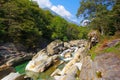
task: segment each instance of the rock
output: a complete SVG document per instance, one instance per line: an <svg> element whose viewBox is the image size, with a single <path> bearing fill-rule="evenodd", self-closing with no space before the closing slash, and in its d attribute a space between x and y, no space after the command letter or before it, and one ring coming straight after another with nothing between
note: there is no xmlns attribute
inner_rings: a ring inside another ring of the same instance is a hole
<svg viewBox="0 0 120 80"><path fill-rule="evenodd" d="M47 51L48 55L52 55L57 54L61 51L62 47L64 47L64 46L63 42L59 41L60 40L56 40L52 42L47 46Z"/></svg>
<svg viewBox="0 0 120 80"><path fill-rule="evenodd" d="M64 47L65 49L63 50L70 48L70 44L68 42L64 42Z"/></svg>
<svg viewBox="0 0 120 80"><path fill-rule="evenodd" d="M70 46L77 46L78 47L82 44L86 45L87 43L87 41L85 40L71 40L73 41L69 41Z"/></svg>
<svg viewBox="0 0 120 80"><path fill-rule="evenodd" d="M102 79L103 80L120 80L120 58L114 53L107 53L99 55L95 58L94 62L95 61L97 64L97 72L99 72L98 77L101 77Z"/></svg>
<svg viewBox="0 0 120 80"><path fill-rule="evenodd" d="M22 57L18 56L17 57L6 62L6 65L10 66L14 66L24 61L30 60L33 56L35 54L27 54L23 56Z"/></svg>
<svg viewBox="0 0 120 80"><path fill-rule="evenodd" d="M78 70L77 66L74 65L72 66L71 67L66 73L66 74L59 76L54 76L55 80L76 80L76 77Z"/></svg>
<svg viewBox="0 0 120 80"><path fill-rule="evenodd" d="M101 48L101 50L106 49L104 48L109 48L115 46L120 43L120 39L116 39L114 40L113 40L103 44Z"/></svg>
<svg viewBox="0 0 120 80"><path fill-rule="evenodd" d="M58 56L57 55L49 56L47 54L44 48L43 50L42 50L36 54L33 58L28 64L26 67L26 70L36 72L43 72L55 62L58 58Z"/></svg>
<svg viewBox="0 0 120 80"><path fill-rule="evenodd" d="M15 69L12 67L6 66L8 65L2 65L4 66L0 66L0 80L4 77L8 75L9 73L14 72L15 72Z"/></svg>
<svg viewBox="0 0 120 80"><path fill-rule="evenodd" d="M0 65L2 65L6 63L8 66L12 66L18 64L22 61L29 60L33 57L33 54L31 53L27 53L27 50L24 45L20 44L8 43L3 43L5 44L0 44L0 58L1 62L0 60Z"/></svg>
<svg viewBox="0 0 120 80"><path fill-rule="evenodd" d="M93 46L94 46L99 42L100 34L97 30L92 30L88 35L88 44L90 50Z"/></svg>
<svg viewBox="0 0 120 80"><path fill-rule="evenodd" d="M57 62L59 60L59 56L57 55L53 55L52 58L53 62Z"/></svg>
<svg viewBox="0 0 120 80"><path fill-rule="evenodd" d="M18 73L12 73L14 72L11 73L0 80L25 80L23 75L21 75Z"/></svg>
<svg viewBox="0 0 120 80"><path fill-rule="evenodd" d="M58 75L60 75L61 71L60 69L56 69L51 75L52 77Z"/></svg>
<svg viewBox="0 0 120 80"><path fill-rule="evenodd" d="M83 58L82 55L83 51L84 53L85 48L83 47L84 48L79 48L75 54L74 55L73 59L66 64L61 73L61 75L67 74L65 73L70 70L71 66L75 65L77 62L81 62L79 61ZM79 66L79 68L80 68L80 67Z"/></svg>
<svg viewBox="0 0 120 80"><path fill-rule="evenodd" d="M83 63L82 68L80 74L80 79L83 80L102 80L96 76L96 66L95 65L89 56L88 56L83 59Z"/></svg>
<svg viewBox="0 0 120 80"><path fill-rule="evenodd" d="M75 63L75 64L81 72L82 64L82 62L79 62Z"/></svg>
<svg viewBox="0 0 120 80"><path fill-rule="evenodd" d="M65 58L68 58L72 57L72 54L69 52L64 55Z"/></svg>
<svg viewBox="0 0 120 80"><path fill-rule="evenodd" d="M74 66L70 66L72 67L68 70L70 71L67 71L66 75L63 75L65 76L60 79L61 80L76 80L76 78L78 70L77 66L73 65Z"/></svg>
<svg viewBox="0 0 120 80"><path fill-rule="evenodd" d="M120 58L118 58L116 54L112 53L104 53L106 54L101 54L95 57L94 61L93 62L89 56L88 56L84 58L83 59L83 63L82 68L80 73L80 77L78 77L82 80L120 80L120 74L119 76L120 72Z"/></svg>

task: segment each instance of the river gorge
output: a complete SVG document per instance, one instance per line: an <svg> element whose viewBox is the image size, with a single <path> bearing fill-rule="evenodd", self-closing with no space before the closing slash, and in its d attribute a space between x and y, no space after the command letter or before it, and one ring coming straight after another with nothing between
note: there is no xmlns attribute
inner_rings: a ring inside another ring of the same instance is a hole
<svg viewBox="0 0 120 80"><path fill-rule="evenodd" d="M116 77L119 78L118 71L120 70L119 66L120 59L116 57L116 55L111 53L103 54L96 56L94 60L92 60L90 54L88 54L89 49L88 46L88 42L85 40L75 40L67 42L63 42L58 40L56 40L47 45L46 48L43 49L37 52L37 54L34 54L32 58L28 60L24 59L26 60L24 61L18 65L13 65L14 69L15 69L15 73L11 73L13 70L8 73L7 73L6 77L2 78L2 80L5 80L11 78L14 74L14 76L18 77L12 80L92 80L90 79L97 80L103 79L108 80L106 79L113 80L118 80L120 79L115 79ZM111 41L114 43L108 43L108 45L116 45L120 42L119 38L118 40ZM13 64L15 63L13 62L17 60L14 60L11 63L9 60L9 64ZM116 76L112 77L109 75L113 75L112 73L116 74ZM114 69L113 71L109 70L111 68L112 70L112 68ZM21 73L20 74L16 73L17 72ZM16 59L19 60L21 61L21 59ZM117 69L117 72L116 71L115 69ZM8 69L4 70L7 71L7 70ZM18 62L20 61L17 61Z"/></svg>

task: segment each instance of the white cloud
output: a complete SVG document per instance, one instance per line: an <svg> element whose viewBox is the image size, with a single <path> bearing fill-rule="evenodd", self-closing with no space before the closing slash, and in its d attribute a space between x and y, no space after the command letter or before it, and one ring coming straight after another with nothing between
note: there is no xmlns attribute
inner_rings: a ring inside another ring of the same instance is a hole
<svg viewBox="0 0 120 80"><path fill-rule="evenodd" d="M32 0L35 1L39 4L39 7L43 8L47 8L45 7L49 8L58 14L63 17L65 17L69 19L71 19L72 15L70 12L65 9L63 5L58 5L56 6L51 3L50 0Z"/></svg>
<svg viewBox="0 0 120 80"><path fill-rule="evenodd" d="M46 7L50 8L52 5L52 3L48 0L34 0L32 1L36 1L39 5L41 8L45 8Z"/></svg>
<svg viewBox="0 0 120 80"><path fill-rule="evenodd" d="M40 5L38 6L42 8L46 8L46 7L52 10L61 16L70 20L78 24L80 24L80 19L79 19L74 16L67 10L65 8L63 5L58 5L56 6L51 3L50 0L32 0L35 1Z"/></svg>
<svg viewBox="0 0 120 80"><path fill-rule="evenodd" d="M52 10L58 14L64 17L66 17L70 19L72 16L72 14L63 7L65 6L59 5L55 6L52 6L51 9Z"/></svg>

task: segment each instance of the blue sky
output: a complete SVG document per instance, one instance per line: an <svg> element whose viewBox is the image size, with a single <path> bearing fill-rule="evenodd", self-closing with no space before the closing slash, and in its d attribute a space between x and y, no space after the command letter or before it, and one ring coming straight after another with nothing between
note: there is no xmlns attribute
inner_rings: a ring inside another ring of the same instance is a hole
<svg viewBox="0 0 120 80"><path fill-rule="evenodd" d="M38 6L42 8L46 8L46 7L52 10L63 17L66 18L70 19L72 21L77 22L75 23L79 24L81 19L78 19L76 16L77 11L80 5L80 3L79 5L80 0L32 0L34 1L38 1L36 2L40 5Z"/></svg>
<svg viewBox="0 0 120 80"><path fill-rule="evenodd" d="M63 5L64 6L66 10L68 10L71 14L76 15L77 11L77 10L79 7L79 0L49 0L54 4L52 5L57 5L55 6L59 5Z"/></svg>

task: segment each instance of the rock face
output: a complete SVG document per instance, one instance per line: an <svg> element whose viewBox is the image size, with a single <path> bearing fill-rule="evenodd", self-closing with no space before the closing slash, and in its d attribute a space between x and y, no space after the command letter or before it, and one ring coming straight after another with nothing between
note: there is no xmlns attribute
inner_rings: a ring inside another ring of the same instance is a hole
<svg viewBox="0 0 120 80"><path fill-rule="evenodd" d="M106 54L102 54L96 57L94 61L91 60L90 57L85 57L83 61L83 65L80 73L80 79L83 80L120 80L120 59L113 53L104 53Z"/></svg>
<svg viewBox="0 0 120 80"><path fill-rule="evenodd" d="M43 72L48 69L52 64L54 67L54 63L56 60L60 60L61 64L56 66L54 72L50 75L56 80L77 80L75 79L82 80L120 80L120 60L115 54L111 53L101 54L96 56L94 60L91 60L91 57L87 54L88 48L87 41L83 40L75 40L68 42L54 41L49 44L46 48L37 53L29 63L26 68L26 70L36 72ZM119 40L120 42L119 38L118 40L115 40L107 44L107 47L111 47L116 45L119 44ZM65 63L65 65L61 68L58 66L60 66ZM92 40L93 42L95 41L93 40ZM93 37L95 37L94 35ZM106 46L105 47L106 49Z"/></svg>
<svg viewBox="0 0 120 80"><path fill-rule="evenodd" d="M86 56L83 60L83 63L82 68L80 74L80 79L83 80L99 80L96 75L96 67L92 60L91 59L89 55L87 58Z"/></svg>
<svg viewBox="0 0 120 80"><path fill-rule="evenodd" d="M103 80L120 80L120 58L116 57L118 56L113 53L106 53L101 55L100 55L95 58L95 60L97 63L97 69L100 73L101 71L101 76Z"/></svg>
<svg viewBox="0 0 120 80"><path fill-rule="evenodd" d="M30 60L33 56L33 54L31 53L27 53L26 49L25 48L22 44L15 44L11 43L7 43L5 44L0 44L0 58L1 62L0 60L0 65L2 65L7 62L8 67L9 66L16 65L17 62L17 64L20 63L21 61Z"/></svg>

